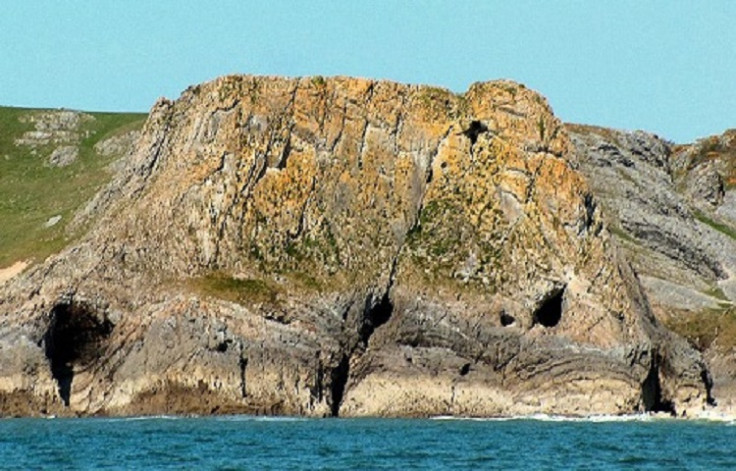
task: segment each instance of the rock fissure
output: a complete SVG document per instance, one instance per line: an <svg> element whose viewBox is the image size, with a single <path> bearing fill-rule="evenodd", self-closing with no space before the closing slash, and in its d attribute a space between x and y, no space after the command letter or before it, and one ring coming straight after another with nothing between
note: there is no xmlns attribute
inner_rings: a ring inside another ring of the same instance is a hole
<svg viewBox="0 0 736 471"><path fill-rule="evenodd" d="M290 131L284 144L283 149L276 164L275 168L279 170L285 169L287 165L287 161L291 153L291 133Z"/></svg>
<svg viewBox="0 0 736 471"><path fill-rule="evenodd" d="M335 138L332 143L329 147L329 152L334 153L338 145L342 139L344 134L347 117L347 104L345 103L342 108L341 115L341 121ZM315 151L320 150L315 147Z"/></svg>
<svg viewBox="0 0 736 471"><path fill-rule="evenodd" d="M362 171L363 168L364 154L365 150L367 133L370 125L368 118L365 118L364 123L359 141L359 145L357 155L357 168Z"/></svg>
<svg viewBox="0 0 736 471"><path fill-rule="evenodd" d="M238 367L239 365L240 381L240 392L242 400L247 398L246 377L246 371L248 363L247 359L242 351L242 346L241 351L239 358L239 362Z"/></svg>

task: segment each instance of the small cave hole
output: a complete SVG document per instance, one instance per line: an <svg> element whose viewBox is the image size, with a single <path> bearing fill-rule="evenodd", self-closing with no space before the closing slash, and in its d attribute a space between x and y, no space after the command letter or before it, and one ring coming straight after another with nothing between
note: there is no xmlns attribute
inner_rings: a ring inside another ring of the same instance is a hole
<svg viewBox="0 0 736 471"><path fill-rule="evenodd" d="M44 337L44 353L50 364L51 373L58 385L59 394L64 404L68 407L70 398L75 365L87 366L98 358L102 347L102 343L111 333L113 326L109 320L100 321L91 307L83 303L70 303L57 304L50 312L50 322Z"/></svg>
<svg viewBox="0 0 736 471"><path fill-rule="evenodd" d="M548 328L556 326L560 321L562 316L564 292L566 290L563 288L552 292L551 294L546 297L535 311L533 315L533 324L540 324L543 326Z"/></svg>
<svg viewBox="0 0 736 471"><path fill-rule="evenodd" d="M515 317L511 315L504 311L503 310L500 314L500 320L501 326L506 327L513 325L516 321Z"/></svg>
<svg viewBox="0 0 736 471"><path fill-rule="evenodd" d="M367 298L362 324L359 330L360 339L364 345L367 345L369 340L376 328L388 322L392 315L394 307L389 295L388 289L378 303L373 306L371 297Z"/></svg>
<svg viewBox="0 0 736 471"><path fill-rule="evenodd" d="M472 145L474 145L477 141L479 134L489 131L486 125L479 121L475 120L476 121L472 121L467 129L463 131L463 134L470 139Z"/></svg>

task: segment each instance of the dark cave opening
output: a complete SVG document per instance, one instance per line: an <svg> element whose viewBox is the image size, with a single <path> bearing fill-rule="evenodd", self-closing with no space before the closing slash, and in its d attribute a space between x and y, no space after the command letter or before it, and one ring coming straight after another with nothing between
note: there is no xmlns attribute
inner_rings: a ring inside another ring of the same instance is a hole
<svg viewBox="0 0 736 471"><path fill-rule="evenodd" d="M98 358L102 341L108 337L113 327L112 323L108 320L100 321L88 305L81 303L65 302L57 305L50 311L50 322L43 339L45 356L49 361L52 376L58 384L59 395L65 405L69 406L71 387L74 376L74 364L86 365Z"/></svg>
<svg viewBox="0 0 736 471"><path fill-rule="evenodd" d="M540 324L543 326L548 328L556 326L560 321L562 316L564 295L565 287L554 291L548 295L534 312L533 317L533 324Z"/></svg>
<svg viewBox="0 0 736 471"><path fill-rule="evenodd" d="M362 323L359 329L359 334L361 342L366 346L375 329L386 323L392 316L394 307L389 295L388 289L378 303L373 306L371 296L367 299Z"/></svg>
<svg viewBox="0 0 736 471"><path fill-rule="evenodd" d="M499 316L499 321L500 319L501 326L506 327L513 325L516 321L515 317L511 315L504 311L502 311Z"/></svg>
<svg viewBox="0 0 736 471"><path fill-rule="evenodd" d="M331 416L338 417L341 404L343 400L350 374L350 359L356 352L361 353L367 348L370 339L377 328L387 323L393 314L394 306L389 294L390 286L376 304L373 294L369 294L366 298L362 316L357 331L359 343L348 347L344 346L344 353L339 362L330 372L329 401Z"/></svg>
<svg viewBox="0 0 736 471"><path fill-rule="evenodd" d="M337 366L331 371L330 378L330 408L332 417L338 417L340 408L349 376L349 362L350 358L348 355L344 355Z"/></svg>
<svg viewBox="0 0 736 471"><path fill-rule="evenodd" d="M704 368L701 372L701 379L706 390L706 400L708 405L712 406L716 406L717 402L713 394L713 380L711 375L709 371Z"/></svg>
<svg viewBox="0 0 736 471"><path fill-rule="evenodd" d="M227 339L226 340L219 342L217 346L215 347L215 351L219 353L226 353L229 347L233 340Z"/></svg>
<svg viewBox="0 0 736 471"><path fill-rule="evenodd" d="M676 412L673 404L671 401L663 399L661 385L659 376L660 364L661 360L658 354L653 353L649 371L647 376L642 384L642 401L646 412L661 412L668 413L674 416Z"/></svg>
<svg viewBox="0 0 736 471"><path fill-rule="evenodd" d="M475 120L476 121L472 121L467 129L463 131L463 134L470 139L472 146L476 143L479 135L484 132L489 131L486 125L479 121Z"/></svg>
<svg viewBox="0 0 736 471"><path fill-rule="evenodd" d="M584 227L587 229L591 227L593 223L597 204L590 193L586 193L584 196L584 200L585 216Z"/></svg>
<svg viewBox="0 0 736 471"><path fill-rule="evenodd" d="M241 345L241 355L239 359L240 382L241 396L244 400L247 396L246 383L246 370L248 362L247 358L243 356L242 347Z"/></svg>

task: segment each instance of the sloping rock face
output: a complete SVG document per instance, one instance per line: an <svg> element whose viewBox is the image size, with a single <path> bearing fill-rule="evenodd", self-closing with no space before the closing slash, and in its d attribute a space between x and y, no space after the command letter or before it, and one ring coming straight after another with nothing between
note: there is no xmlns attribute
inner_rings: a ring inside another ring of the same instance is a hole
<svg viewBox="0 0 736 471"><path fill-rule="evenodd" d="M589 126L569 125L568 130L578 151L580 170L587 178L592 190L603 206L607 224L640 277L656 317L686 337L696 348L703 351L714 380L714 393L721 407L732 413L736 410L734 355L736 343L736 321L733 304L736 299L736 194L733 187L736 161L736 132L731 131L684 146L677 146L645 132L625 132Z"/></svg>
<svg viewBox="0 0 736 471"><path fill-rule="evenodd" d="M0 409L6 414L248 413L357 416L504 415L536 413L587 414L660 410L689 415L701 411L709 397L708 373L698 353L655 321L634 272L618 254L597 205L581 175L568 134L540 95L507 81L475 84L462 96L437 88L345 78L290 79L234 76L190 88L176 102L160 101L153 109L134 153L114 180L77 216L101 215L86 239L3 286L0 295Z"/></svg>

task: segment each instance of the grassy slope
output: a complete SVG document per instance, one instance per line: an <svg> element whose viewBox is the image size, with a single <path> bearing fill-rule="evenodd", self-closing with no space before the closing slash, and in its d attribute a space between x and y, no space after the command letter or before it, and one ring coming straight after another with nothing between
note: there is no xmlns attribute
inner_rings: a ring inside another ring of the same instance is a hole
<svg viewBox="0 0 736 471"><path fill-rule="evenodd" d="M110 177L107 165L117 157L101 157L95 153L94 146L98 141L141 127L147 114L121 113L88 113L94 116L95 120L81 124L80 129L90 131L90 135L79 144L79 158L71 165L61 168L48 167L43 164L54 147L40 148L37 155L32 155L28 146L15 146L14 141L26 131L33 129L33 123L22 123L19 119L22 115L42 111L14 108L0 107L0 268L21 260L31 259L39 261L64 247L74 235L65 234L65 228L75 210L91 197ZM57 214L62 216L62 221L50 228L43 227L46 221Z"/></svg>
<svg viewBox="0 0 736 471"><path fill-rule="evenodd" d="M719 353L729 353L736 345L736 308L724 305L722 309L707 309L701 312L693 313L682 313L678 316L674 316L664 322L666 326L686 339L697 349L701 352L715 347Z"/></svg>

